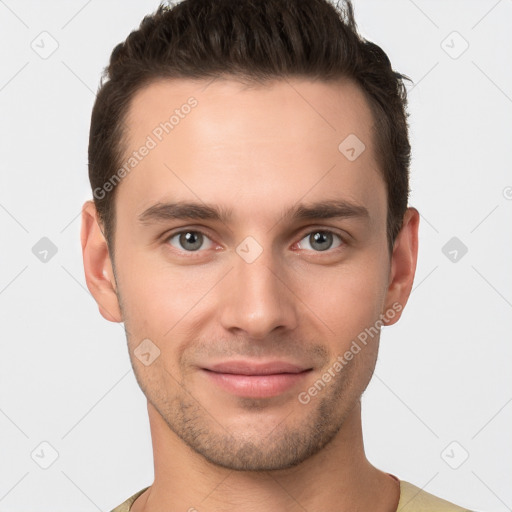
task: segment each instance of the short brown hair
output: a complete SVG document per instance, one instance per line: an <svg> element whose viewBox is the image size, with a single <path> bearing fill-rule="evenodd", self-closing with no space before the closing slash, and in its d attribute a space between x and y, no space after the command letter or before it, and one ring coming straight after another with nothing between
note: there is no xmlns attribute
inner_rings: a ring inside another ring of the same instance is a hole
<svg viewBox="0 0 512 512"><path fill-rule="evenodd" d="M145 17L137 30L131 32L125 41L116 46L104 71L92 112L88 153L90 181L96 206L112 257L114 249L115 211L115 186L107 193L104 186L116 173L122 162L126 115L131 101L137 91L157 80L166 78L211 79L222 76L252 83L263 83L292 76L324 81L346 78L356 83L365 94L375 120L375 147L379 166L387 188L387 229L388 247L391 252L408 203L410 151L407 118L407 95L403 80L410 78L394 71L386 54L379 46L362 38L358 33L350 0L345 0L342 7L323 0L184 0L172 7L161 3L154 13Z"/></svg>

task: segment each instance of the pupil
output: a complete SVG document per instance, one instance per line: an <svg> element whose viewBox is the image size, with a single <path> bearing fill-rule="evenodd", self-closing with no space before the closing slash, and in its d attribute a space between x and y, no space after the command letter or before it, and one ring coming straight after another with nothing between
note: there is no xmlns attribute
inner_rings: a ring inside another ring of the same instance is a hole
<svg viewBox="0 0 512 512"><path fill-rule="evenodd" d="M202 239L202 235L199 233L189 232L185 232L187 233L182 234L180 238L180 243L186 248L192 250L196 250L201 247ZM190 244L187 248L186 244Z"/></svg>
<svg viewBox="0 0 512 512"><path fill-rule="evenodd" d="M332 235L328 233L320 232L318 232L314 234L314 242L312 245L314 248L314 244L320 244L324 243L325 244L326 241L330 241L332 237ZM325 245L323 246L319 245L318 250L322 251L328 249Z"/></svg>

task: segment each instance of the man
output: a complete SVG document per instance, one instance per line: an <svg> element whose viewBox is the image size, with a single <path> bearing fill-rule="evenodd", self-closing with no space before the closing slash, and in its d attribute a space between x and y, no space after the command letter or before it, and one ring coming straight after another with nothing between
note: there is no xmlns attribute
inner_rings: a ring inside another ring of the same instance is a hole
<svg viewBox="0 0 512 512"><path fill-rule="evenodd" d="M403 76L393 71L383 50L358 36L350 1L341 10L324 0L185 0L172 8L162 6L114 49L92 113L89 152L89 171L94 200L84 203L81 234L86 282L104 317L111 322L124 322L133 370L147 401L154 456L155 482L127 500L114 511L370 511L465 511L371 465L364 454L360 398L369 383L376 363L381 326L397 323L411 292L417 261L419 212L408 205L410 152Z"/></svg>

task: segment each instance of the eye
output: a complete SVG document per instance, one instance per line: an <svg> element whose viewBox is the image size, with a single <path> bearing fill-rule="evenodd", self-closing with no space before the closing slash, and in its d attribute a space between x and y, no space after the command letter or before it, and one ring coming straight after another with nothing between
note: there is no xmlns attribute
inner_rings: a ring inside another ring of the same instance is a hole
<svg viewBox="0 0 512 512"><path fill-rule="evenodd" d="M191 253L200 251L200 249L211 249L215 244L208 236L199 230L187 229L171 235L164 241L178 250ZM298 242L299 248L309 250L316 252L323 252L340 247L345 243L344 239L334 231L317 229L309 233L302 239ZM333 245L336 241L336 237L338 240L338 245Z"/></svg>
<svg viewBox="0 0 512 512"><path fill-rule="evenodd" d="M344 244L344 241L341 236L331 231L327 230L316 230L311 232L299 242L299 247L304 240L310 247L300 247L308 250L312 250L316 252L321 252L326 251L329 249L336 248ZM334 236L340 240L340 243L332 248Z"/></svg>
<svg viewBox="0 0 512 512"><path fill-rule="evenodd" d="M174 234L167 238L166 242L177 249L188 252L197 252L202 247L204 242L207 241L210 245L205 249L212 247L212 242L206 235L199 231L195 230L185 230Z"/></svg>

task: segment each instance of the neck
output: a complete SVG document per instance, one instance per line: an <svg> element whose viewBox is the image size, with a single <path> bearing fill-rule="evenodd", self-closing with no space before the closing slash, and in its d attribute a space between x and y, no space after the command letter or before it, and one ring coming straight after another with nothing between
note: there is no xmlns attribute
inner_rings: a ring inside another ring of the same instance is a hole
<svg viewBox="0 0 512 512"><path fill-rule="evenodd" d="M399 501L399 483L369 463L364 452L361 423L361 408L358 402L333 440L319 452L297 466L288 469L262 472L246 471L234 471L211 464L184 444L170 429L153 406L148 403L148 408L153 445L155 478L153 485L138 498L132 506L131 512L181 511L200 512L212 510L226 512L333 510L341 512L357 510L371 510L375 512L395 512Z"/></svg>

